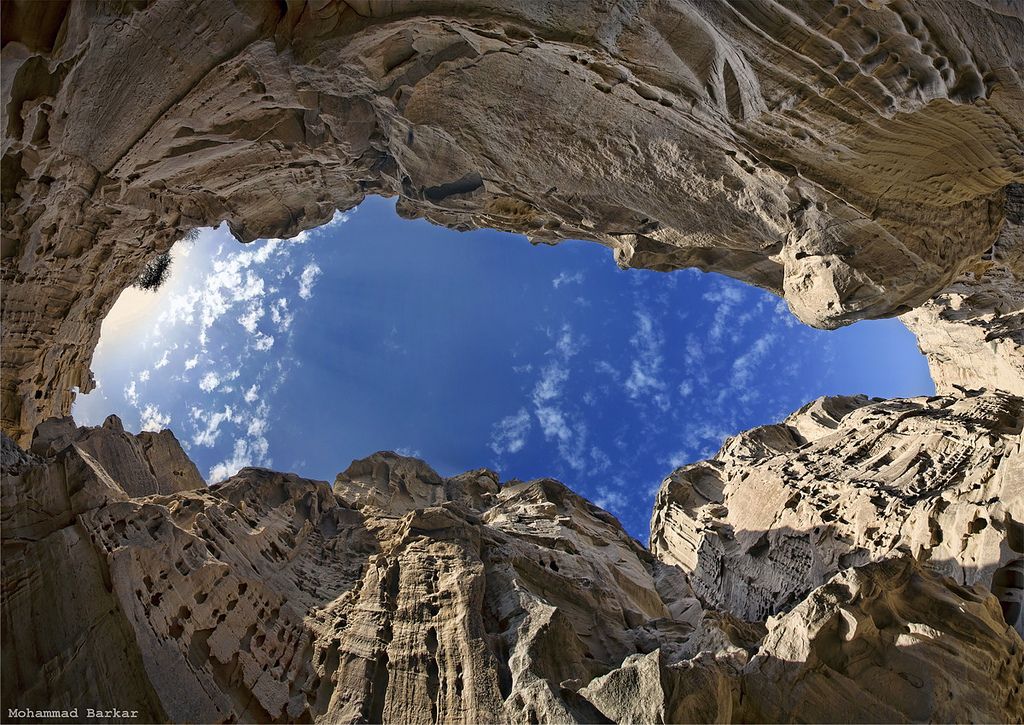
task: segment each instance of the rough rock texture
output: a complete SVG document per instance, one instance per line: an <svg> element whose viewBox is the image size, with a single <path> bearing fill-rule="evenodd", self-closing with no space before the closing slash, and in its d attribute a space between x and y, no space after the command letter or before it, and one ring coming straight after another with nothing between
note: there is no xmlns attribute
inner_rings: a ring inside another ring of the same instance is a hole
<svg viewBox="0 0 1024 725"><path fill-rule="evenodd" d="M651 551L663 561L679 565L704 603L758 620L792 607L840 570L907 552L966 585L982 584L1003 599L1008 618L1024 636L1024 583L1019 575L1024 566L1024 400L1009 394L978 394L884 401L857 397L818 399L777 425L756 428L729 439L714 459L683 467L667 478L658 494L651 529Z"/></svg>
<svg viewBox="0 0 1024 725"><path fill-rule="evenodd" d="M15 0L5 6L2 57L2 177L3 350L2 427L23 444L38 421L69 412L74 389L91 389L89 366L102 318L145 263L193 227L226 221L239 240L290 235L328 220L336 208L350 208L370 193L400 195L399 211L458 228L485 226L523 232L538 240L593 239L614 249L621 265L666 270L692 266L718 271L785 295L793 311L808 324L824 327L909 311L947 286L992 247L1004 218L1004 186L1024 180L1024 53L1019 53L1024 17L1006 2L861 2L745 0L741 2L564 0L427 0L411 3L372 0L43 3Z"/></svg>
<svg viewBox="0 0 1024 725"><path fill-rule="evenodd" d="M0 56L2 337L0 485L3 709L118 705L149 721L490 722L883 721L1024 721L1024 500L1022 449L1024 221L1024 12L1003 0L742 0L462 0L27 2L4 3ZM522 232L541 242L583 237L613 248L618 264L666 271L690 266L721 272L783 295L804 322L829 329L862 318L902 315L927 355L940 396L913 400L821 399L785 420L730 439L715 458L672 473L657 499L650 552L629 538L613 518L551 480L505 483L484 469L445 480L421 462L384 452L354 463L331 485L253 468L208 489L169 431L131 435L112 417L100 428L76 428L67 416L75 391L92 387L89 365L103 316L145 263L194 227L226 221L239 240L292 235L360 202L367 194L397 195L399 212L461 229L483 226Z"/></svg>
<svg viewBox="0 0 1024 725"><path fill-rule="evenodd" d="M1010 720L1020 715L1024 643L1003 620L998 602L986 591L965 589L904 559L846 570L787 614L760 626L700 607L679 568L660 562L625 534L615 519L550 479L499 485L496 474L482 469L444 480L422 462L385 452L354 463L333 485L260 469L246 469L217 487L129 498L130 481L109 476L100 462L72 444L46 457L22 452L5 438L3 492L3 708L63 708L98 700L137 710L144 721L491 722L661 722L840 719L852 712L867 719Z"/></svg>
<svg viewBox="0 0 1024 725"><path fill-rule="evenodd" d="M952 393L957 389L985 387L1005 390L1024 397L1024 185L1014 184L1007 187L1006 219L999 237L978 266L920 307L901 317L917 337L919 346L928 358L931 374L939 393Z"/></svg>
<svg viewBox="0 0 1024 725"><path fill-rule="evenodd" d="M994 599L981 587L967 588L918 568L910 560L891 560L846 570L812 593L792 612L768 621L768 634L742 674L742 705L736 713L736 722L1019 722L1024 716L1024 693L1021 686L1024 656L1019 639L1006 624Z"/></svg>
<svg viewBox="0 0 1024 725"><path fill-rule="evenodd" d="M182 449L172 431L165 429L157 433L145 431L135 434L126 432L120 419L112 414L98 427L77 427L71 418L49 419L36 428L32 439L31 452L42 457L52 456L70 445L99 463L110 477L120 484L129 496L143 496L153 494L166 494L201 488L207 486L197 468Z"/></svg>

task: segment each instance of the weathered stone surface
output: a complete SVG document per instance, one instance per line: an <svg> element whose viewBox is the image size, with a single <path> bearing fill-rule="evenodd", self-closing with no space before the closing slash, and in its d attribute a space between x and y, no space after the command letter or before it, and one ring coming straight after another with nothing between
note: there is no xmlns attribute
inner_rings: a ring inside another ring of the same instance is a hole
<svg viewBox="0 0 1024 725"><path fill-rule="evenodd" d="M74 558L92 557L100 570L82 569L83 591L109 584L104 621L121 628L128 638L134 678L153 690L146 713L176 721L277 720L444 722L589 720L594 709L573 691L638 651L679 650L701 614L680 573L666 571L608 515L550 479L499 487L494 473L477 470L445 481L420 461L383 453L353 464L334 486L257 469L246 469L220 486L131 500L91 468L71 475L64 459L87 463L90 457L73 444L54 457L4 481L5 498L4 555L29 528L48 524L51 539L75 531ZM22 707L41 707L56 688L64 688L63 702L86 696L108 672L70 668L61 660L85 633L57 631L44 640L55 651L30 668L5 660L5 698ZM26 621L30 603L61 590L60 582L27 578L19 589L5 579L5 593L14 604L4 619L13 643L19 639L17 623L33 621L42 632L41 613ZM389 471L393 489L441 492L411 506L392 497L382 507L377 494L352 479L373 471ZM56 502L41 520L32 507L19 506L25 485L39 492L53 490ZM71 504L59 497L66 480L76 481L84 503ZM91 658L113 657L110 644L92 643ZM483 507L475 500L480 489L490 498ZM116 478L118 489L135 487Z"/></svg>
<svg viewBox="0 0 1024 725"><path fill-rule="evenodd" d="M715 270L783 294L802 320L823 327L909 311L942 290L991 248L1004 218L1004 186L1024 180L1021 15L998 4L929 1L832 4L823 0L722 2L470 1L288 3L163 0L147 3L14 3L5 15L2 79L3 171L3 429L24 444L37 422L69 411L74 389L90 390L89 364L102 317L146 262L194 227L226 221L240 240L295 234L375 193L400 196L400 212L460 228L483 226L523 232L538 240L591 239L613 248L621 265L667 270L691 266Z"/></svg>
<svg viewBox="0 0 1024 725"><path fill-rule="evenodd" d="M980 584L991 589L998 571L1019 566L1024 559L1024 452L1022 399L1008 394L976 393L970 395L883 401L864 398L826 398L815 401L780 424L754 429L728 440L715 458L679 469L666 480L659 493L652 522L651 549L658 558L682 566L697 594L709 604L755 620L790 608L841 569L909 552L966 585ZM1010 608L1024 589L1020 581L1001 582L997 587ZM1015 625L1024 632L1018 609Z"/></svg>
<svg viewBox="0 0 1024 725"><path fill-rule="evenodd" d="M843 719L844 707L866 719L1008 720L1020 703L1019 671L1024 645L1003 619L997 601L980 587L969 591L906 560L848 569L767 627L701 608L680 570L659 561L624 533L616 520L550 479L500 486L494 473L481 470L444 480L422 462L384 453L353 463L334 485L252 468L214 487L131 499L122 491L135 486L107 475L75 444L44 459L22 454L10 442L6 449L20 472L3 477L3 708L71 707L90 698L123 703L152 721L483 722L658 722ZM925 688L925 696L911 697L904 680ZM860 659L865 649L877 652L866 669Z"/></svg>
<svg viewBox="0 0 1024 725"><path fill-rule="evenodd" d="M1023 302L1024 15L1004 1L774 2L443 1L237 2L40 3L5 3L0 73L2 330L0 420L1 440L2 706L47 709L116 702L148 721L316 721L323 722L1020 721L1024 619ZM650 553L628 537L613 518L551 480L505 483L484 469L445 479L421 462L384 452L354 463L330 485L252 468L209 490L170 432L131 434L113 417L100 428L78 429L67 416L75 391L92 387L89 365L103 316L145 263L194 227L226 221L239 240L292 235L360 202L368 194L397 195L399 212L459 228L483 226L523 232L538 241L587 238L612 248L621 266L715 270L781 294L804 322L829 329L857 319L901 314L927 355L940 397L908 400L821 398L781 423L737 435L715 458L674 472L658 495Z"/></svg>
<svg viewBox="0 0 1024 725"><path fill-rule="evenodd" d="M144 431L136 435L126 432L119 418L113 414L99 427L77 427L71 418L54 418L43 422L33 434L31 452L39 456L51 456L69 446L73 446L96 462L130 496L141 496L171 493L205 487L205 482L194 464L184 452L173 433L166 429L157 433Z"/></svg>
<svg viewBox="0 0 1024 725"><path fill-rule="evenodd" d="M1024 185L1016 184L1007 187L1006 219L999 237L977 266L925 304L901 317L917 337L919 346L928 358L931 374L939 393L952 393L958 389L983 387L1004 390L1024 397Z"/></svg>
<svg viewBox="0 0 1024 725"><path fill-rule="evenodd" d="M788 614L768 620L768 632L760 649L742 671L742 702L734 713L737 722L1020 722L1024 711L1020 674L1024 669L1024 650L1016 633L1004 622L997 601L982 587L967 588L920 568L908 559L892 559L846 570L815 591Z"/></svg>

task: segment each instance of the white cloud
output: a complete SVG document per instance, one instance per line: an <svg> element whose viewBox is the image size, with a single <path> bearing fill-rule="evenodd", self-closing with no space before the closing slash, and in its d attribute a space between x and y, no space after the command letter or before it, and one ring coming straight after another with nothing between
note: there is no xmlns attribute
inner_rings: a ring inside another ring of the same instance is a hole
<svg viewBox="0 0 1024 725"><path fill-rule="evenodd" d="M253 348L259 351L267 351L274 345L274 337L270 335L266 335L258 332L254 339Z"/></svg>
<svg viewBox="0 0 1024 725"><path fill-rule="evenodd" d="M590 453L593 468L593 472L601 472L611 467L612 463L611 459L600 449L596 447L592 447Z"/></svg>
<svg viewBox="0 0 1024 725"><path fill-rule="evenodd" d="M147 369L140 372L138 376L139 382L147 382L150 378L150 371Z"/></svg>
<svg viewBox="0 0 1024 725"><path fill-rule="evenodd" d="M209 372L204 375L199 384L200 389L206 392L211 392L220 384L220 380L216 374L212 372Z"/></svg>
<svg viewBox="0 0 1024 725"><path fill-rule="evenodd" d="M269 448L267 440L261 437L253 440L237 439L234 444L232 456L216 464L210 469L208 479L212 483L219 482L235 474L242 468L250 466L268 466L272 463L267 456Z"/></svg>
<svg viewBox="0 0 1024 725"><path fill-rule="evenodd" d="M733 309L744 301L745 297L739 286L740 282L721 282L715 289L702 295L705 301L717 303L714 317L709 332L709 338L714 342L718 342L730 327L736 328L740 326L731 323L737 315Z"/></svg>
<svg viewBox="0 0 1024 725"><path fill-rule="evenodd" d="M608 511L625 509L629 503L628 498L621 492L606 486L600 486L597 490L597 494L593 502L600 508Z"/></svg>
<svg viewBox="0 0 1024 725"><path fill-rule="evenodd" d="M617 380L619 377L619 371L606 360L599 360L595 365L595 370L596 372L608 375Z"/></svg>
<svg viewBox="0 0 1024 725"><path fill-rule="evenodd" d="M288 309L288 302L286 298L279 298L271 304L271 318L280 333L288 330L293 322L294 316Z"/></svg>
<svg viewBox="0 0 1024 725"><path fill-rule="evenodd" d="M237 318L239 323L249 334L255 334L257 330L259 320L264 316L265 311L262 305L257 302L253 302L245 313Z"/></svg>
<svg viewBox="0 0 1024 725"><path fill-rule="evenodd" d="M243 421L241 415L236 415L230 406L226 405L222 411L216 412L192 411L193 417L198 419L205 423L205 427L198 431L192 438L193 444L209 447L213 446L219 436L220 425L228 421L237 425Z"/></svg>
<svg viewBox="0 0 1024 725"><path fill-rule="evenodd" d="M662 351L663 339L659 331L655 329L651 316L644 311L638 310L635 314L637 321L637 329L630 341L635 353L631 362L630 373L624 384L626 390L630 397L635 399L645 395L653 395L665 388L665 382L660 378L663 361ZM660 407L664 406L656 400Z"/></svg>
<svg viewBox="0 0 1024 725"><path fill-rule="evenodd" d="M191 358L187 359L184 364L185 370L190 370L196 367L200 357L196 355Z"/></svg>
<svg viewBox="0 0 1024 725"><path fill-rule="evenodd" d="M753 378L754 371L765 357L776 339L776 334L768 333L757 340L746 353L735 360L733 364L733 371L731 383L734 388L742 388L747 386Z"/></svg>
<svg viewBox="0 0 1024 725"><path fill-rule="evenodd" d="M133 380L124 388L124 396L128 403L134 407L138 407L139 401L135 379Z"/></svg>
<svg viewBox="0 0 1024 725"><path fill-rule="evenodd" d="M553 279L552 284L556 289L563 285L575 283L578 284L583 282L584 276L582 272L578 271L570 275L563 271L557 277Z"/></svg>
<svg viewBox="0 0 1024 725"><path fill-rule="evenodd" d="M525 408L521 408L517 413L507 416L495 424L490 443L491 449L498 454L519 452L525 445L527 436L532 428L532 424L529 412Z"/></svg>
<svg viewBox="0 0 1024 725"><path fill-rule="evenodd" d="M141 412L141 430L148 431L157 432L169 426L171 421L170 415L165 415L154 404L147 404Z"/></svg>
<svg viewBox="0 0 1024 725"><path fill-rule="evenodd" d="M259 388L259 384L254 384L248 389L247 389L244 395L244 400L249 403L252 403L256 401L258 397Z"/></svg>
<svg viewBox="0 0 1024 725"><path fill-rule="evenodd" d="M569 370L563 363L555 361L550 363L543 368L541 375L534 388L532 397L536 406L560 397L562 390L562 385L569 379Z"/></svg>
<svg viewBox="0 0 1024 725"><path fill-rule="evenodd" d="M159 369L168 365L169 361L169 351L165 350L161 358L153 365L154 369Z"/></svg>
<svg viewBox="0 0 1024 725"><path fill-rule="evenodd" d="M317 279L321 274L321 268L315 262L311 262L304 267L300 277L300 281L299 296L303 299L310 299L312 295L312 289Z"/></svg>

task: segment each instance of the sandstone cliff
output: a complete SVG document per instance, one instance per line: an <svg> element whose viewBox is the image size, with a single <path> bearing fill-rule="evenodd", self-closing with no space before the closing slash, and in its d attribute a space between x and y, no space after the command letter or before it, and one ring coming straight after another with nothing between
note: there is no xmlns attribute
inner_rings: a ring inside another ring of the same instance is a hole
<svg viewBox="0 0 1024 725"><path fill-rule="evenodd" d="M779 424L757 428L730 439L715 458L681 468L665 480L656 502L651 531L651 551L662 560L682 567L702 601L756 620L789 609L842 569L903 554L910 555L966 586L978 584L997 593L1009 620L1024 637L1024 424L1024 400L1011 395L974 393L967 396L875 401L863 397L818 399Z"/></svg>
<svg viewBox="0 0 1024 725"><path fill-rule="evenodd" d="M522 232L538 240L591 239L613 248L621 265L666 270L693 266L721 272L784 295L801 320L822 327L908 312L972 269L995 242L1004 218L1004 186L1024 180L1023 17L1004 2L857 2L746 0L734 3L493 0L394 2L381 0L44 3L16 0L5 5L2 57L2 155L3 428L24 445L38 421L69 413L74 391L92 388L89 364L104 315L146 262L194 227L226 221L239 240L293 235L374 194L399 195L399 212L460 228L483 226Z"/></svg>
<svg viewBox="0 0 1024 725"><path fill-rule="evenodd" d="M481 469L445 480L420 461L385 452L354 463L333 485L259 469L245 469L221 485L163 495L129 496L124 489L138 487L114 448L102 445L93 456L74 443L46 457L22 452L5 438L3 492L3 706L46 710L106 697L152 721L482 722L658 722L851 719L1012 720L1024 706L1019 682L1024 646L984 587L965 588L905 557L849 568L810 592L788 613L757 625L702 606L680 568L659 560L626 535L615 519L552 480L500 484L495 473Z"/></svg>
<svg viewBox="0 0 1024 725"><path fill-rule="evenodd" d="M1021 184L1024 180L1024 14L1002 0L663 2L432 0L37 2L5 1L0 55L2 339L2 706L44 708L115 702L153 721L650 722L711 721L1024 721L1022 693L1024 299ZM67 416L76 390L88 390L100 321L143 265L194 227L226 221L239 241L295 234L359 203L368 194L398 195L401 213L462 229L483 226L522 232L541 242L586 238L612 248L620 265L667 271L691 266L721 272L780 294L806 323L830 329L862 318L901 315L927 354L939 397L913 400L821 399L782 422L737 435L713 458L670 474L653 511L651 552L630 539L612 517L551 480L503 483L483 469L445 480L423 463L384 452L354 463L332 485L252 468L208 489L170 432L129 434L114 417L98 428L77 428Z"/></svg>

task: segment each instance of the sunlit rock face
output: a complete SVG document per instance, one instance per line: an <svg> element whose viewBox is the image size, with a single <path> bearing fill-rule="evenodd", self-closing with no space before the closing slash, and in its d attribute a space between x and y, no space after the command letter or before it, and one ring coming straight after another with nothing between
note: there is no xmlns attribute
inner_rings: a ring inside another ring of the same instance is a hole
<svg viewBox="0 0 1024 725"><path fill-rule="evenodd" d="M499 483L495 473L479 469L445 480L420 461L384 452L354 463L333 485L260 469L245 469L221 485L164 495L128 496L137 483L110 446L89 455L77 443L45 456L21 451L5 437L3 464L3 707L67 709L87 700L115 701L147 722L630 722L878 720L1008 721L1020 714L1024 646L984 587L965 588L905 557L847 569L807 595L787 614L757 624L702 606L680 568L656 558L628 536L614 518L552 480Z"/></svg>
<svg viewBox="0 0 1024 725"><path fill-rule="evenodd" d="M968 388L985 387L999 389L1024 397L1024 184L1014 184L1007 187L1004 224L996 241L973 270L960 277L950 286L921 306L903 315L902 319L917 337L919 346L928 358L931 374L939 393L951 393Z"/></svg>
<svg viewBox="0 0 1024 725"><path fill-rule="evenodd" d="M45 709L114 702L148 721L486 722L1021 721L1024 619L1022 241L1024 18L1003 2L471 2L255 2L161 0L147 3L12 3L5 5L2 58L2 595L2 707ZM667 271L689 266L721 272L781 294L804 322L822 327L899 313L917 335L941 395L907 400L821 398L783 421L736 436L713 459L678 470L667 479L654 510L650 552L628 537L615 519L551 480L503 483L485 469L444 479L422 462L383 452L352 464L332 484L252 468L208 489L171 432L129 434L114 417L97 428L79 428L67 417L74 390L92 386L88 367L104 314L146 263L193 227L225 221L241 241L310 229L373 193L400 196L399 211L458 228L485 226L524 232L539 241L587 238L614 248L619 264Z"/></svg>
<svg viewBox="0 0 1024 725"><path fill-rule="evenodd" d="M910 555L965 586L979 585L998 593L1010 622L1024 635L1021 603L1024 599L1024 582L1018 578L1024 563L1024 400L1011 394L977 394L875 401L863 397L818 399L779 424L753 429L729 440L714 459L681 468L666 479L656 501L651 533L651 551L662 560L682 567L703 602L757 620L791 609L814 589L845 568L904 554Z"/></svg>
<svg viewBox="0 0 1024 725"><path fill-rule="evenodd" d="M147 3L12 3L4 17L3 88L3 428L24 444L38 421L69 412L74 388L90 389L89 363L103 316L145 263L193 227L227 221L239 240L290 235L323 222L372 193L400 196L399 211L458 228L484 226L523 232L537 240L593 239L614 249L621 265L666 270L692 266L724 273L784 295L799 318L820 328L905 312L939 292L991 248L1004 218L1004 186L1022 180L1022 19L1008 3L748 1L734 3L468 0L464 2L253 2L161 0Z"/></svg>

